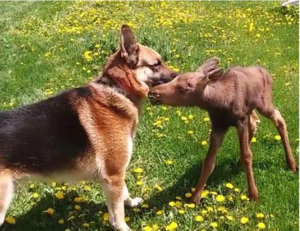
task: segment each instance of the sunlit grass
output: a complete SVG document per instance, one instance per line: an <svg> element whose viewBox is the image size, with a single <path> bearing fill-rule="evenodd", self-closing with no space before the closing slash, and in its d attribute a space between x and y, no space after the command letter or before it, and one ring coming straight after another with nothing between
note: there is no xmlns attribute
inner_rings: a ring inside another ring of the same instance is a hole
<svg viewBox="0 0 300 231"><path fill-rule="evenodd" d="M202 61L212 56L220 56L222 66L260 64L269 69L275 79L274 92L275 105L279 108L287 122L293 151L298 161L298 93L299 50L298 43L298 8L280 9L280 2L230 2L34 2L0 2L0 109L5 110L47 98L62 90L86 84L100 72L107 57L117 49L121 24L126 23L131 26L140 42L157 50L170 67L178 71L194 71ZM133 158L128 170L127 182L132 195L145 198L144 204L140 208L126 210L126 221L135 230L248 230L298 230L299 203L298 183L299 177L288 171L284 159L284 152L276 130L271 123L263 119L252 145L254 156L254 172L261 199L256 203L248 201L246 179L242 169L238 164L238 144L235 133L232 129L226 138L218 157L215 171L209 180L201 206L188 205L187 200L196 184L201 170L201 162L207 152L210 124L207 114L195 108L153 107L146 100L137 133ZM110 230L104 197L98 183L82 182L76 185L53 183L30 183L19 186L5 224L0 230Z"/></svg>

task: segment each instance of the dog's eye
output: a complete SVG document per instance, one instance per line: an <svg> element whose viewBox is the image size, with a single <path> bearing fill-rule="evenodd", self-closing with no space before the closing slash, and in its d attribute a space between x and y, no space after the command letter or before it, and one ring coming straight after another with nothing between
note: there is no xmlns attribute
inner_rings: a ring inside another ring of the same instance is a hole
<svg viewBox="0 0 300 231"><path fill-rule="evenodd" d="M157 67L161 65L161 61L159 60L157 60L159 61L152 66Z"/></svg>

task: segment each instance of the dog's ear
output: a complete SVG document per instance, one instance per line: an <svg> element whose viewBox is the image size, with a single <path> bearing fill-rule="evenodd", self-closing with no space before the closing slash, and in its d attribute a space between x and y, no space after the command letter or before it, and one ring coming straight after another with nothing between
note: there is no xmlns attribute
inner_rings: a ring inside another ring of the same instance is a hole
<svg viewBox="0 0 300 231"><path fill-rule="evenodd" d="M138 44L132 31L129 26L125 25L122 25L121 30L121 39L120 41L121 55L131 67L137 64L138 62L138 56L139 48Z"/></svg>
<svg viewBox="0 0 300 231"><path fill-rule="evenodd" d="M220 67L219 66L220 59L216 57L212 57L214 58L211 58L205 61L197 70L197 72L201 72L205 75L206 75L211 71Z"/></svg>

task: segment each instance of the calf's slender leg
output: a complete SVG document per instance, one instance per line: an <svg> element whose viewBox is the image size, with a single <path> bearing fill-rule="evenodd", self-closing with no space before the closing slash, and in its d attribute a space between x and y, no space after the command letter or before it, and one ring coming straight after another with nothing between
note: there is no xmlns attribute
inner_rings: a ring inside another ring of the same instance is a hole
<svg viewBox="0 0 300 231"><path fill-rule="evenodd" d="M285 151L286 160L287 164L291 171L296 172L297 170L297 166L295 160L293 156L291 147L289 141L288 133L287 128L285 121L282 116L281 113L272 106L273 107L265 108L261 108L257 110L264 116L272 120L276 127L281 137L281 138Z"/></svg>
<svg viewBox="0 0 300 231"><path fill-rule="evenodd" d="M246 119L240 120L238 121L237 126L237 130L239 138L241 161L245 171L247 179L249 196L250 198L255 200L258 199L258 192L256 187L254 178L253 173L252 164L253 160L252 153L250 149L249 140L249 124L248 122L249 118L244 118Z"/></svg>
<svg viewBox="0 0 300 231"><path fill-rule="evenodd" d="M223 140L225 134L228 128L222 129L220 129L212 128L212 130L210 138L210 146L206 157L203 163L200 178L195 191L192 196L190 200L193 203L197 204L199 203L201 198L201 194L207 181L209 177L213 171L215 166L215 161L217 153L218 150Z"/></svg>

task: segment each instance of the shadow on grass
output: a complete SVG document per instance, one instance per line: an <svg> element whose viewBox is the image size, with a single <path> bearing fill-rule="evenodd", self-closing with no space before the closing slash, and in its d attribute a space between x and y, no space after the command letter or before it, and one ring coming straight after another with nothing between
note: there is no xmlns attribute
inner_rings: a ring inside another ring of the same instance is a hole
<svg viewBox="0 0 300 231"><path fill-rule="evenodd" d="M75 210L73 209L74 203L70 200L63 200L61 204L56 202L54 207L54 200L52 194L46 194L33 208L23 215L17 218L17 225L10 225L4 224L4 226L0 228L0 231L39 231L37 230L62 231L71 228L77 230L100 230L106 231L113 230L108 226L102 224L102 218L103 214L99 214L99 211L107 211L105 203L96 203L92 201L82 204L82 210L73 214L75 219L71 221L66 221L66 219L73 215L68 212ZM201 170L201 163L199 163L194 165L186 171L174 185L153 196L146 201L152 208L156 207L162 209L168 206L169 202L175 199L176 196L180 196L184 199L184 194L197 184ZM218 186L224 182L228 182L243 171L242 167L236 162L229 158L216 165L215 169L208 181L208 186ZM155 213L138 213L139 219L142 219L145 215L149 220L149 216L155 216ZM52 208L52 207L56 210L52 217L44 212L48 208ZM92 221L91 227L89 228L83 226L84 223ZM65 224L58 224L58 220L64 218L65 220ZM130 216L134 212L129 209L126 213ZM86 214L81 217L80 214Z"/></svg>
<svg viewBox="0 0 300 231"><path fill-rule="evenodd" d="M196 187L196 185L200 176L201 170L201 164L200 162L194 165L180 177L180 179L172 186L159 193L156 194L146 202L152 207L166 207L170 201L174 201L176 196L181 196L186 204L187 202L184 197L185 193L189 192L191 188ZM234 176L239 174L243 170L241 166L236 163L233 163L232 159L227 159L215 167L214 171L208 180L207 185L212 186L216 186L221 184L225 182L229 182Z"/></svg>

